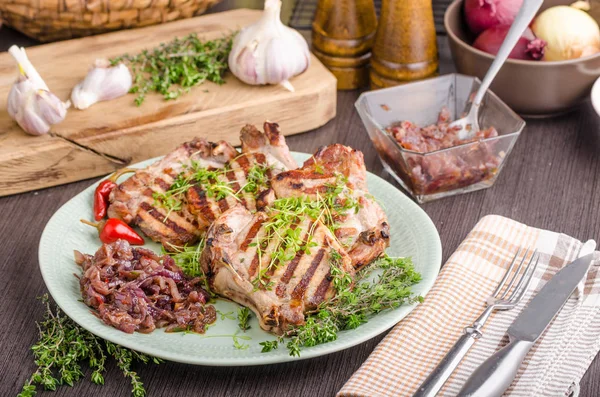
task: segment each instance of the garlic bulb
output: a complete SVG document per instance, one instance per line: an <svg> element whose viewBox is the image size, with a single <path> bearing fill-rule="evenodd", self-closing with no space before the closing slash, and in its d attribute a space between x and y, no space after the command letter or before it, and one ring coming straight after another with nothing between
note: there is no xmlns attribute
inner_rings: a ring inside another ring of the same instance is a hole
<svg viewBox="0 0 600 397"><path fill-rule="evenodd" d="M99 101L111 100L124 95L128 93L132 84L132 77L128 67L121 63L115 66L111 66L110 62L105 59L98 59L83 81L77 84L74 88L71 95L71 100L75 108L80 109L85 109Z"/></svg>
<svg viewBox="0 0 600 397"><path fill-rule="evenodd" d="M47 133L50 129L51 125L61 122L66 116L67 110L70 105L68 101L65 103L49 91L48 87L35 68L28 59L24 49L13 45L8 52L14 57L18 64L19 76L17 80L13 85L9 93L7 104L7 110L10 117L15 120L24 131L32 135L39 135Z"/></svg>
<svg viewBox="0 0 600 397"><path fill-rule="evenodd" d="M298 32L284 25L280 19L281 0L265 0L264 11L260 20L253 24L241 30L234 40L228 61L230 69L235 76L245 83L253 85L280 84L289 90L294 91L293 87L287 80L303 72L308 68L310 61L310 55L306 41Z"/></svg>
<svg viewBox="0 0 600 397"><path fill-rule="evenodd" d="M545 54L543 59L546 61L556 61L574 59L591 55L600 52L600 28L594 19L584 11L570 6L556 6L548 9L541 13L534 21L531 28L537 37L547 42Z"/></svg>

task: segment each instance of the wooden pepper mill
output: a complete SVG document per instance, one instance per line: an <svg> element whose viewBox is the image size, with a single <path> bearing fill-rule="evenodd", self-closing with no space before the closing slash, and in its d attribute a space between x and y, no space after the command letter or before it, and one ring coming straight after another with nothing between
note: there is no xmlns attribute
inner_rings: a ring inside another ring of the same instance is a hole
<svg viewBox="0 0 600 397"><path fill-rule="evenodd" d="M370 77L372 89L387 87L432 76L438 72L438 61L436 37L432 7L432 0L383 0L379 22L372 53Z"/></svg>
<svg viewBox="0 0 600 397"><path fill-rule="evenodd" d="M312 40L313 52L321 61L336 77L338 81L338 90L353 89L369 84L368 68L374 36L377 25L377 18L373 0L319 0L312 30Z"/></svg>

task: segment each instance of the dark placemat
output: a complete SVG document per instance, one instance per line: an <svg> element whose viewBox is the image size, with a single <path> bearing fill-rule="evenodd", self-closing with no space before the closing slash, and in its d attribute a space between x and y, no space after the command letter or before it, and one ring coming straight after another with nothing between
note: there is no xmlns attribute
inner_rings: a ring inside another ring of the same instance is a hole
<svg viewBox="0 0 600 397"><path fill-rule="evenodd" d="M289 24L292 27L299 30L310 30L316 9L318 0L297 0ZM433 0L433 9L435 26L437 34L445 34L445 30L443 24L443 19L445 10L453 0ZM375 0L376 11L378 16L381 5L381 0Z"/></svg>

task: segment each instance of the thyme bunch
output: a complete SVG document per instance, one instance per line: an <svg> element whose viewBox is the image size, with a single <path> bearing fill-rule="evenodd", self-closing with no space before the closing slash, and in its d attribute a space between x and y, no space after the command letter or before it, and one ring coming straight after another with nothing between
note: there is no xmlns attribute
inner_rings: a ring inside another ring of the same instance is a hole
<svg viewBox="0 0 600 397"><path fill-rule="evenodd" d="M32 347L35 362L37 369L25 383L18 397L33 397L36 393L37 384L45 389L54 391L60 385L65 384L71 386L83 378L84 374L80 363L87 362L92 372L90 378L93 383L100 385L104 384L104 375L107 356L113 357L125 376L130 379L132 387L132 396L137 397L143 397L146 393L143 384L136 372L132 370L133 361L140 361L145 364L151 361L158 364L161 360L122 347L97 337L76 324L57 307L53 309L47 294L39 298L45 306L44 320L37 324L39 331L39 339Z"/></svg>
<svg viewBox="0 0 600 397"><path fill-rule="evenodd" d="M110 60L113 65L123 62L132 70L133 83L129 93L136 93L135 103L140 107L149 92L156 92L162 95L165 100L176 99L184 93L189 92L190 88L209 81L219 84L225 83L223 77L228 68L227 61L235 33L213 40L201 40L195 32L182 38L175 38L169 42L163 43L153 49L146 49L135 55L124 54Z"/></svg>

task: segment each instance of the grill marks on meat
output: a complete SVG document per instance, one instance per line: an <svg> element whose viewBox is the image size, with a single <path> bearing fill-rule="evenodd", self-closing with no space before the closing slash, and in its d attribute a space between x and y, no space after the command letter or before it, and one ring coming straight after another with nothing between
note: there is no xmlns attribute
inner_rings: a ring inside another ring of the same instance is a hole
<svg viewBox="0 0 600 397"><path fill-rule="evenodd" d="M336 217L337 228L335 233L336 237L344 246L352 259L354 267L358 270L370 263L381 255L389 244L389 227L385 213L368 192L366 181L366 170L362 153L349 147L338 144L333 144L319 149L300 169L287 171L279 174L273 179L271 183L277 197L291 197L308 196L316 200L319 194L323 194L338 182L338 175L343 175L345 182L345 191L340 194L339 200L345 200L344 195L349 196L358 202L358 210L351 209Z"/></svg>
<svg viewBox="0 0 600 397"><path fill-rule="evenodd" d="M283 170L274 168L275 164L269 164L267 157L263 154L258 152L240 154L226 164L227 171L218 176L218 181L213 182L224 183L237 193L237 198L233 195L229 194L222 198L210 197L204 189L198 184L193 185L187 192L185 198L188 211L196 217L198 224L201 229L206 229L224 212L230 208L240 203L250 210L253 211L262 207L265 203L260 200L261 194L266 188L253 192L244 191L244 187L249 183L249 177L252 167L259 166L266 171L267 176L275 174Z"/></svg>
<svg viewBox="0 0 600 397"><path fill-rule="evenodd" d="M223 214L210 228L207 235L207 244L202 256L202 265L209 278L211 289L215 292L250 308L255 312L263 329L280 334L294 325L301 325L304 321L304 313L317 307L322 302L335 294L331 284L331 254L334 249L341 255L340 266L345 272L354 275L350 257L346 254L328 228L319 222L315 223L305 218L293 227L300 230L301 239L306 243L309 239L317 245L311 247L309 253L302 249L294 254L291 247L282 247L280 238L266 239L266 225L270 218L265 212L259 211L253 214L239 204ZM294 258L284 263L272 262L271 253L284 248L285 254ZM255 281L261 271L267 269L263 278L270 288L258 287Z"/></svg>
<svg viewBox="0 0 600 397"><path fill-rule="evenodd" d="M271 178L281 172L297 166L290 154L283 135L279 132L277 124L265 122L264 126L265 132L261 132L253 126L247 125L241 130L242 154L226 142L220 140L217 144L201 139L195 139L182 145L159 161L142 170L137 171L133 176L118 186L110 195L109 216L119 218L130 224L138 225L144 234L168 248L192 244L205 234L207 229L221 213L240 203L251 210L261 209L274 199L274 193L267 188L263 188L255 192L247 192L243 190L246 185L253 166L258 165L266 169L267 178ZM236 193L238 198L230 194L218 200L210 195L198 184L193 185L181 198L181 209L169 211L152 196L168 191L180 174L188 175L194 163L198 166L210 170L227 168L227 172L217 177Z"/></svg>
<svg viewBox="0 0 600 397"><path fill-rule="evenodd" d="M335 295L331 270L335 250L336 266L351 276L382 254L389 243L389 227L384 212L369 194L366 183L366 171L362 153L342 145L332 145L321 148L298 169L276 124L265 122L263 132L248 124L241 130L242 154L224 142L216 144L197 139L183 145L160 161L140 171L113 191L108 215L139 225L145 234L166 246L191 244L206 233L206 245L200 261L213 292L250 308L256 313L262 329L279 334L304 322L306 313ZM275 211L267 206L277 198L306 197L316 200L332 193L332 187L339 187L341 182L342 190L336 198L336 205L350 209L333 212L334 233L320 221L301 215L284 230L277 231L283 236L290 230L294 232L294 247L288 247L282 238L271 236ZM236 195L227 194L218 199L207 185L193 184L182 196L182 209L171 212L155 205L154 194L169 190L180 173L189 178L193 162L209 170L221 170L214 177L220 186L229 186ZM81 290L90 305L100 307L107 292L97 269L90 266ZM245 191L244 187L251 182L257 166L266 171L269 180L267 185L253 191ZM182 298L173 286L176 280L150 282L151 291L169 289L174 302ZM130 298L115 298L123 308L137 307L138 292L125 291ZM105 321L120 324L122 312L108 313ZM144 324L137 329L150 329Z"/></svg>
<svg viewBox="0 0 600 397"><path fill-rule="evenodd" d="M119 185L110 195L109 217L121 218L128 223L138 225L143 233L153 240L161 243L167 248L171 245L181 246L194 243L202 233L197 221L184 205L180 211L168 211L153 198L153 193L163 193L169 189L179 174L191 166L194 161L202 167L220 168L237 155L237 151L225 141L214 143L201 139L194 139L193 141L185 143L162 159L144 169L139 170L131 177Z"/></svg>
<svg viewBox="0 0 600 397"><path fill-rule="evenodd" d="M209 298L208 292L199 287L200 279L187 280L170 256L159 257L150 250L139 248L133 248L123 239L111 244L105 244L92 256L75 251L75 260L83 268L83 274L79 279L81 292L85 303L95 310L95 314L107 324L127 333L139 332L148 333L159 327L167 327L166 332L190 329L203 334L207 325L216 321L216 312L213 306L205 305Z"/></svg>

